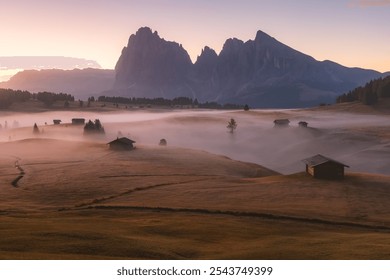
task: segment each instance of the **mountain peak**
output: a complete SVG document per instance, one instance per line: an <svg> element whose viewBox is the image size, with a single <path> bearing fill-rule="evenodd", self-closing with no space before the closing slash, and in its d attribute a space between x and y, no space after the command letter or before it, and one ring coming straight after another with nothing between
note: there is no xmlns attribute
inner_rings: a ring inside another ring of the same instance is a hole
<svg viewBox="0 0 390 280"><path fill-rule="evenodd" d="M198 56L198 60L201 57L206 57L204 56L211 57L209 56L216 57L218 56L215 51L211 48L207 46L205 46L202 50L201 54L202 55Z"/></svg>
<svg viewBox="0 0 390 280"><path fill-rule="evenodd" d="M152 29L148 27L142 27L138 29L136 33L131 35L128 42L128 45L131 45L133 40L134 41L140 42L143 44L147 42L151 42L150 43L156 40L160 40L161 39L156 31L153 33Z"/></svg>
<svg viewBox="0 0 390 280"><path fill-rule="evenodd" d="M154 31L154 33L150 27L142 27L140 28L139 28L135 35L141 37L139 36L152 37L156 37L160 38L157 31Z"/></svg>
<svg viewBox="0 0 390 280"><path fill-rule="evenodd" d="M236 38L230 38L225 41L225 42L221 52L221 55L223 55L231 53L235 53L239 51L244 43L243 41Z"/></svg>
<svg viewBox="0 0 390 280"><path fill-rule="evenodd" d="M188 54L181 45L175 42L167 41L159 37L157 31L153 32L150 27L142 27L134 34L130 36L127 47L124 48L115 68L116 72L116 86L124 86L128 87L134 83L138 83L148 85L160 86L177 82L184 78L192 64L191 60Z"/></svg>
<svg viewBox="0 0 390 280"><path fill-rule="evenodd" d="M205 46L202 50L201 55L198 56L194 66L196 72L199 78L203 79L204 80L209 79L211 75L214 68L218 60L218 56L216 52L212 49L207 46Z"/></svg>
<svg viewBox="0 0 390 280"><path fill-rule="evenodd" d="M141 27L137 30L136 35L139 35L143 33L147 34L148 33L152 34L153 33L151 28L146 26L145 27Z"/></svg>
<svg viewBox="0 0 390 280"><path fill-rule="evenodd" d="M260 30L258 30L256 34L255 41L262 41L271 39L275 39L266 33Z"/></svg>

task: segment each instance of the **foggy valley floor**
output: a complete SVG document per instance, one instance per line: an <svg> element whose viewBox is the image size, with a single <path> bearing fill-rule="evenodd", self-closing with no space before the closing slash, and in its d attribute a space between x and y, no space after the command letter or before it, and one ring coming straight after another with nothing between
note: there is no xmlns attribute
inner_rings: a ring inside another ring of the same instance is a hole
<svg viewBox="0 0 390 280"><path fill-rule="evenodd" d="M33 114L2 114L0 120L3 128L0 132L0 258L7 259L297 259L390 259L390 205L390 131L388 115L302 110L204 111L187 111L83 112L44 112ZM312 178L304 173L305 167L301 160L319 153L326 155L350 166L343 181L325 181ZM74 117L100 119L107 133L101 137L85 137L81 126L67 124ZM120 135L136 140L136 149L131 151L111 151L106 144ZM273 128L275 118L288 118L291 122L289 128ZM227 132L226 124L233 117L239 125L233 134ZM32 127L35 122L42 132L33 136ZM166 138L168 147L157 146L160 138ZM298 127L298 121L308 121L309 128ZM62 119L63 125L51 125L53 119ZM13 187L12 183L18 176L22 176ZM11 128L15 120L19 128ZM5 120L9 128L4 129Z"/></svg>
<svg viewBox="0 0 390 280"><path fill-rule="evenodd" d="M42 133L38 137L63 140L92 141L106 143L120 135L130 138L139 144L150 145L157 145L162 137L168 141L168 146L196 149L227 156L233 159L260 164L283 174L290 174L302 171L305 165L300 160L320 153L350 165L349 171L390 175L390 148L390 115L376 112L348 113L348 108L329 105L329 109L305 110L252 110L247 112L241 111L185 110L128 110L102 111L58 111L22 114L11 113L0 115L0 123L4 127L0 131L0 142L15 141L33 137L32 128L36 122ZM94 120L99 118L107 134L99 139L86 139L83 135L82 128L69 125L72 118L82 118ZM273 121L279 118L289 118L290 126L284 129L275 129ZM226 127L230 118L234 118L239 126L232 135ZM59 126L52 126L53 119L60 119L63 123ZM300 121L308 121L308 127L304 128L297 126ZM16 121L20 128L10 129ZM6 121L8 125L8 130L4 129Z"/></svg>

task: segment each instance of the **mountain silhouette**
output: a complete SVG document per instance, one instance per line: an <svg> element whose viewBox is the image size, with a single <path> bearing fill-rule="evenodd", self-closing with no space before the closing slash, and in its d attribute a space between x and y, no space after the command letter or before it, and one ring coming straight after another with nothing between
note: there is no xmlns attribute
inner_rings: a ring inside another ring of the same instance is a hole
<svg viewBox="0 0 390 280"><path fill-rule="evenodd" d="M206 46L193 64L186 50L179 43L167 41L147 27L142 27L134 34L130 36L127 46L123 48L122 53L115 67L116 77L114 90L110 94L134 97L157 97L172 98L180 96L195 98L201 101L216 101L220 103L247 103L254 107L299 107L317 105L321 103L333 103L338 95L365 83L370 80L382 76L380 72L358 68L348 68L331 61L319 61L280 42L262 31L258 31L254 40L242 41L236 38L227 39L219 55L210 48Z"/></svg>

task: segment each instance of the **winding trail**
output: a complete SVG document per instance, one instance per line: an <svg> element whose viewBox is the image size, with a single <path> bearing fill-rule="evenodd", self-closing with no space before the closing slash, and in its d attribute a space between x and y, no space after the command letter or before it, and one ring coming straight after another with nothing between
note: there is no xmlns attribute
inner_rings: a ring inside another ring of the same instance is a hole
<svg viewBox="0 0 390 280"><path fill-rule="evenodd" d="M15 162L14 167L15 165L15 169L16 167L20 172L17 178L14 179L11 183L14 187L18 187L18 182L24 177L25 173L24 169L21 166L19 162L22 159L18 158Z"/></svg>
<svg viewBox="0 0 390 280"><path fill-rule="evenodd" d="M138 187L113 195L105 197L97 198L89 202L87 202L75 205L74 208L88 207L89 206L109 200L117 198L126 195L137 192L144 191L156 188L175 185L190 183L204 181L211 180L208 178L198 178L200 179L186 180L186 181L162 183L143 187ZM64 208L60 210L71 210L71 208Z"/></svg>

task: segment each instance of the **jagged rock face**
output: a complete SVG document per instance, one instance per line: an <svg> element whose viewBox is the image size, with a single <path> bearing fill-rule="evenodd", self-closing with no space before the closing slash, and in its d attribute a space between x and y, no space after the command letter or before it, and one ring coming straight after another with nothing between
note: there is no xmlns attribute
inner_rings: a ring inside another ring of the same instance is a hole
<svg viewBox="0 0 390 280"><path fill-rule="evenodd" d="M202 50L200 57L199 55L194 65L195 77L199 78L199 79L204 81L209 79L212 75L218 60L218 56L215 51L207 46Z"/></svg>
<svg viewBox="0 0 390 280"><path fill-rule="evenodd" d="M150 28L145 27L138 30L136 34L130 36L127 47L123 49L122 54L115 68L116 72L116 86L130 86L135 83L151 86L155 86L174 85L185 81L192 66L191 60L188 54L181 45L174 42L169 42L160 38L156 31L154 34Z"/></svg>
<svg viewBox="0 0 390 280"><path fill-rule="evenodd" d="M121 89L120 94L131 96L158 97L173 98L179 96L184 96L196 98L201 101L217 101L223 103L228 102L248 104L254 107L296 107L316 105L322 102L333 102L336 96L381 75L378 71L348 68L329 61L320 62L281 43L263 32L258 31L254 40L244 42L236 38L228 39L219 55L209 47L205 47L196 61L193 65L187 53L178 43L168 42L158 36L157 32L153 32L148 28L142 28L135 34L130 37L128 46L124 48L116 67L116 89Z"/></svg>

